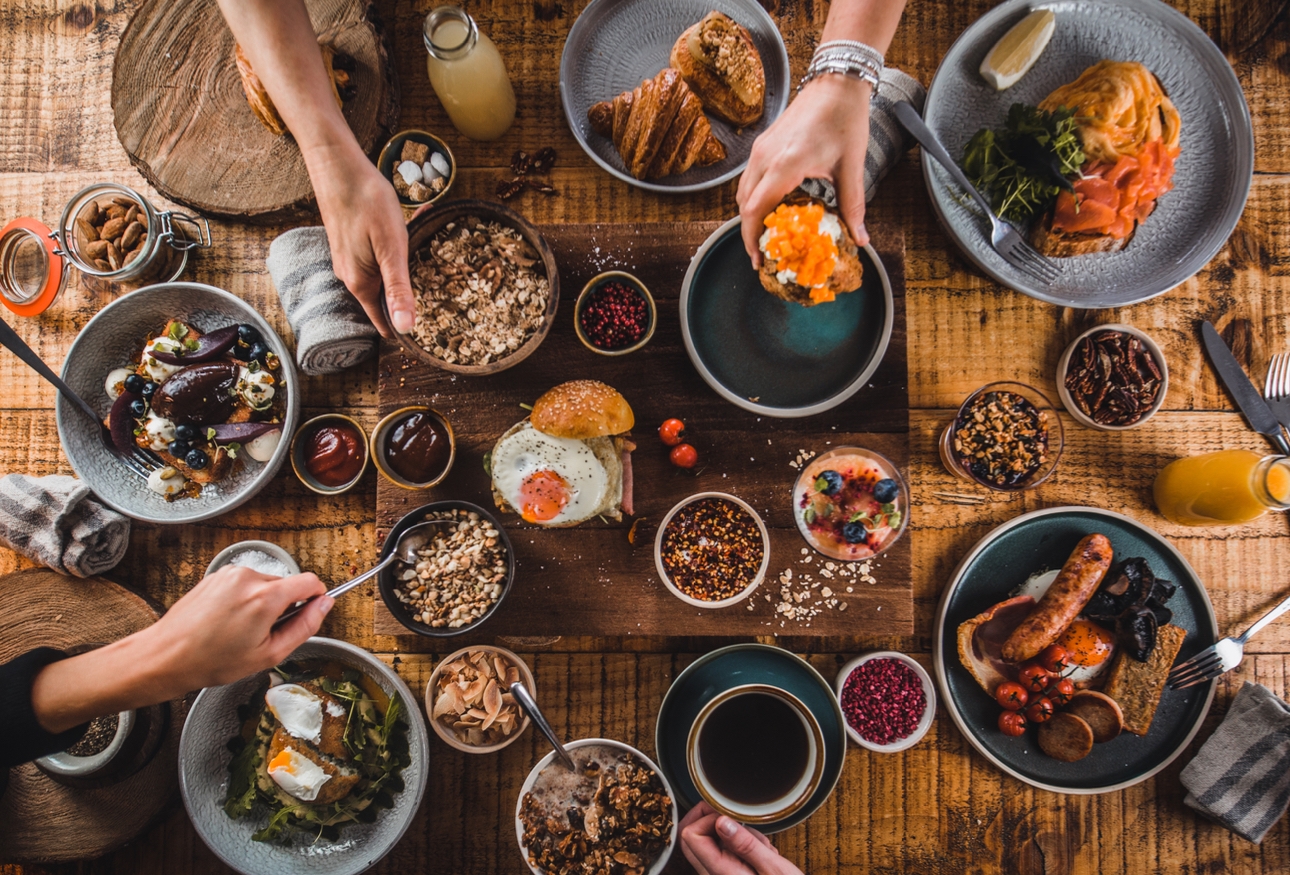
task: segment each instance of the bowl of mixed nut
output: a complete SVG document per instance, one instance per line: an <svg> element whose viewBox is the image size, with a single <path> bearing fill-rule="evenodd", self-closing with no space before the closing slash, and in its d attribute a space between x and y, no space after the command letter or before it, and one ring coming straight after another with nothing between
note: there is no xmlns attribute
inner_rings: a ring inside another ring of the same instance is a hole
<svg viewBox="0 0 1290 875"><path fill-rule="evenodd" d="M450 637L474 630L496 611L511 589L515 574L514 552L509 537L495 517L477 505L465 501L449 500L430 503L404 516L388 533L382 552L382 559L393 549L402 533L412 526L428 520L448 519L456 525L439 527L435 536L420 549L415 566L398 560L382 571L377 580L383 600L393 615L412 632L429 637Z"/></svg>
<svg viewBox="0 0 1290 875"><path fill-rule="evenodd" d="M445 743L460 751L479 754L495 752L514 742L531 722L509 691L511 684L520 680L530 692L536 693L535 679L527 664L516 654L504 648L482 645L460 649L441 660L429 678L425 695L425 707L432 728Z"/></svg>
<svg viewBox="0 0 1290 875"><path fill-rule="evenodd" d="M559 294L559 274L553 252L533 225L514 212L498 204L472 200L460 200L439 204L413 218L408 226L410 274L416 309L414 329L398 339L405 350L416 359L457 374L488 375L513 367L533 353L546 337L554 322Z"/></svg>
<svg viewBox="0 0 1290 875"><path fill-rule="evenodd" d="M1063 448L1062 424L1054 406L1042 393L1022 383L1005 381L987 384L969 395L941 436L939 450L942 462L950 473L993 490L1011 492L1034 488L1048 479L1055 470Z"/></svg>
<svg viewBox="0 0 1290 875"><path fill-rule="evenodd" d="M1135 427L1149 420L1163 405L1168 386L1168 370L1163 353L1154 340L1138 329L1121 323L1095 326L1079 335L1062 354L1057 367L1058 395L1068 412L1083 425L1100 430L1117 431Z"/></svg>

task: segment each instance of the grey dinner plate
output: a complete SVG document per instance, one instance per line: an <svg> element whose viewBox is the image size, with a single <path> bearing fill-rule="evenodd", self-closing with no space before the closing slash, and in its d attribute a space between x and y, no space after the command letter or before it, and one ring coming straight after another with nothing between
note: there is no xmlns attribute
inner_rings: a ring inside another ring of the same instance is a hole
<svg viewBox="0 0 1290 875"><path fill-rule="evenodd" d="M738 176L747 163L753 140L779 116L789 102L789 63L783 40L773 20L755 0L594 0L580 14L566 39L560 65L560 96L567 122L579 144L596 163L619 179L645 190L680 193L699 191L720 185ZM685 173L649 181L637 180L628 173L611 139L592 132L586 113L592 105L632 89L668 66L670 50L681 33L713 10L722 12L749 30L765 69L765 110L758 122L741 129L708 115L715 135L727 148L727 158L713 165L692 168Z"/></svg>
<svg viewBox="0 0 1290 875"><path fill-rule="evenodd" d="M993 279L1010 288L1054 304L1082 308L1104 308L1138 303L1170 290L1199 272L1226 243L1244 208L1253 174L1253 135L1249 111L1237 77L1219 49L1190 19L1158 0L1068 0L1040 3L1012 0L990 11L965 31L946 54L928 90L924 119L954 157L961 160L966 143L981 126L1001 127L1013 102L1035 104L1099 60L1139 61L1154 72L1181 115L1181 155L1176 164L1173 190L1161 196L1156 209L1122 252L1059 259L1063 276L1046 287L1005 262L990 246L988 225L939 165L926 157L922 165L931 200L944 227L970 260ZM980 77L978 68L988 50L1009 28L1035 8L1053 10L1057 26L1052 40L1033 68L1014 87L998 93Z"/></svg>
<svg viewBox="0 0 1290 875"><path fill-rule="evenodd" d="M1035 787L1070 794L1104 793L1131 786L1156 774L1181 754L1200 728L1214 696L1215 682L1177 691L1165 689L1147 736L1141 737L1125 732L1111 741L1096 745L1086 758L1070 764L1050 758L1038 748L1033 728L1018 737L1007 737L996 727L1000 708L960 663L957 650L957 626L1005 599L1034 572L1061 567L1081 538L1096 531L1110 538L1115 560L1142 556L1156 575L1179 585L1168 605L1174 615L1172 622L1187 632L1178 660L1185 660L1218 640L1217 622L1207 592L1183 556L1158 534L1141 523L1120 514L1088 507L1060 507L1026 513L992 530L963 559L942 594L933 635L935 671L944 703L958 728L984 757L1006 772Z"/></svg>

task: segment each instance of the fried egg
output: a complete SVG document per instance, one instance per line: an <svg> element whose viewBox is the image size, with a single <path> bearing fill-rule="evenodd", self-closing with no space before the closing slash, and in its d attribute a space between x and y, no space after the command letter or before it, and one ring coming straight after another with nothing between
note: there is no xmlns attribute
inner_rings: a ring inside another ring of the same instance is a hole
<svg viewBox="0 0 1290 875"><path fill-rule="evenodd" d="M302 801L311 802L317 799L320 789L331 778L320 766L290 747L286 747L268 763L267 772L271 779L284 791L293 797Z"/></svg>
<svg viewBox="0 0 1290 875"><path fill-rule="evenodd" d="M601 504L609 485L609 476L603 464L584 441L551 436L539 431L526 422L520 429L502 439L493 451L491 462L493 484L504 500L528 522L548 525L586 520Z"/></svg>
<svg viewBox="0 0 1290 875"><path fill-rule="evenodd" d="M1116 649L1114 633L1085 618L1077 617L1055 642L1066 650L1073 665L1063 674L1074 683L1088 682L1102 675L1110 666Z"/></svg>
<svg viewBox="0 0 1290 875"><path fill-rule="evenodd" d="M322 699L300 685L288 683L270 687L265 694L266 704L274 716L286 731L292 736L310 741L316 744L320 742L323 723L323 704Z"/></svg>

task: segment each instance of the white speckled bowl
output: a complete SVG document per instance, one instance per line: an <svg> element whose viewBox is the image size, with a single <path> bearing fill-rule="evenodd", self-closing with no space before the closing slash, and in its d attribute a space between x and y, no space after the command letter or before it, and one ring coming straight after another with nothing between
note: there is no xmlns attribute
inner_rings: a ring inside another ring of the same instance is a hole
<svg viewBox="0 0 1290 875"><path fill-rule="evenodd" d="M246 457L235 473L217 483L207 485L200 496L169 502L148 488L145 480L132 473L102 445L97 427L60 395L56 399L57 427L61 444L74 471L107 505L135 519L162 524L191 523L219 516L249 500L271 481L287 457L300 413L300 395L293 353L252 306L226 291L200 283L172 282L145 287L125 295L104 307L81 331L68 352L61 374L63 380L105 417L111 404L102 386L111 369L126 365L149 333L159 330L170 319L181 318L203 332L240 322L254 325L281 362L280 385L286 385L287 403L282 440L269 462L261 464Z"/></svg>
<svg viewBox="0 0 1290 875"><path fill-rule="evenodd" d="M429 762L428 731L413 693L389 666L359 647L332 639L313 637L293 653L291 659L331 659L364 672L389 694L398 693L406 706L411 763L402 771L405 789L393 795L394 807L380 811L375 823L345 825L336 844L295 839L291 844L252 841L251 836L268 821L261 807L239 820L231 820L223 810L231 754L225 744L239 732L238 706L248 703L265 675L259 672L229 685L204 689L195 699L184 726L179 746L179 779L184 805L200 837L224 863L247 875L355 875L378 863L399 841L418 810L427 785Z"/></svg>

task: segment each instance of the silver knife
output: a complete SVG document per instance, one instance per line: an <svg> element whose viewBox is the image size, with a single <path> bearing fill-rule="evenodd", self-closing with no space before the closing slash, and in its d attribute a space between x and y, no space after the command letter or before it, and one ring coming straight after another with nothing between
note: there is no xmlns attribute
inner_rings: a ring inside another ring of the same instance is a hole
<svg viewBox="0 0 1290 875"><path fill-rule="evenodd" d="M1252 429L1268 438L1281 454L1290 456L1290 447L1278 421L1263 397L1252 383L1211 322L1204 321L1201 328L1202 339L1211 361L1221 380L1233 397Z"/></svg>

